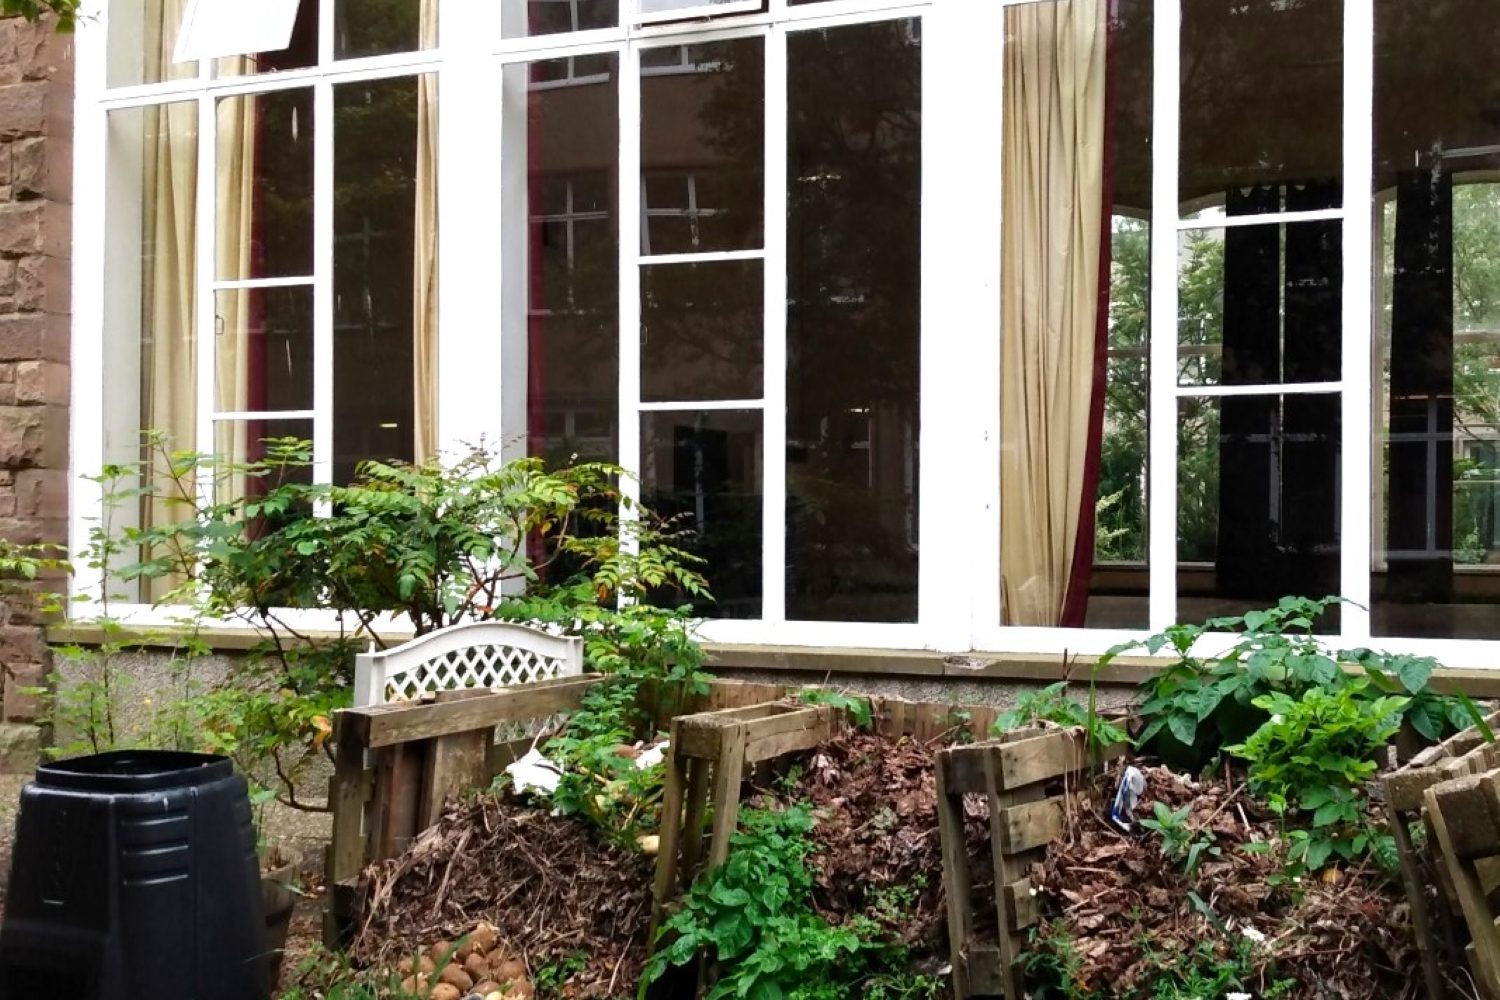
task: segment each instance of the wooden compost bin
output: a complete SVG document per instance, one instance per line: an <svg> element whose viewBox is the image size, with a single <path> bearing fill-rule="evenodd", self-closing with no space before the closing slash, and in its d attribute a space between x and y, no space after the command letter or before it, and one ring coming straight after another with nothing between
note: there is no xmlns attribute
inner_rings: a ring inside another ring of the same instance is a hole
<svg viewBox="0 0 1500 1000"><path fill-rule="evenodd" d="M1043 731L1032 729L1009 733L1000 739L940 750L936 762L937 798L954 994L960 1000L976 996L1002 996L1015 1000L1025 996L1022 972L1017 962L1025 947L1025 932L1038 922L1038 908L1027 872L1064 828L1068 791L1083 779L1090 763L1086 734L1078 729ZM980 795L987 801L997 917L996 938L984 941L976 934L972 903L972 884L964 830L963 796ZM1119 752L1113 747L1104 757Z"/></svg>
<svg viewBox="0 0 1500 1000"><path fill-rule="evenodd" d="M358 879L366 865L398 856L417 834L437 820L445 800L472 789L489 787L495 775L516 758L516 745L495 742L496 728L546 718L578 708L587 690L605 678L594 675L537 682L506 690L441 692L430 702L394 703L339 712L335 719L335 769L330 796L334 826L326 860L327 909L324 926L325 944L341 944L358 910Z"/></svg>
<svg viewBox="0 0 1500 1000"><path fill-rule="evenodd" d="M1396 845L1404 888L1411 909L1414 933L1423 970L1424 988L1428 1000L1442 1000L1447 994L1442 969L1445 958L1439 954L1439 941L1445 941L1454 958L1468 950L1474 963L1473 948L1465 949L1454 915L1455 908L1468 915L1462 904L1462 891L1453 876L1454 867L1439 852L1440 835L1428 791L1453 780L1485 772L1500 765L1500 746L1489 743L1475 726L1417 753L1405 764L1380 779L1390 829ZM1480 857L1472 865L1482 895L1492 894L1500 883L1500 862ZM1435 909L1428 904L1429 880L1424 876L1423 855L1430 857L1437 876L1436 894L1439 905ZM1423 850L1412 843L1410 825L1423 822L1428 832L1428 846ZM1500 726L1500 712L1485 719L1490 728Z"/></svg>

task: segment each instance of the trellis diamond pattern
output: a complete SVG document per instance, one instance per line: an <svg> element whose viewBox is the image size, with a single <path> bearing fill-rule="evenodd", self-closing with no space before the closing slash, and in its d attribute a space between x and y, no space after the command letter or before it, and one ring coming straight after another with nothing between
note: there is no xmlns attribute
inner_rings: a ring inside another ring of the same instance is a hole
<svg viewBox="0 0 1500 1000"><path fill-rule="evenodd" d="M471 688L497 688L556 678L562 675L563 661L511 646L475 645L451 652L419 664L387 679L386 696L388 701L414 700L430 692Z"/></svg>

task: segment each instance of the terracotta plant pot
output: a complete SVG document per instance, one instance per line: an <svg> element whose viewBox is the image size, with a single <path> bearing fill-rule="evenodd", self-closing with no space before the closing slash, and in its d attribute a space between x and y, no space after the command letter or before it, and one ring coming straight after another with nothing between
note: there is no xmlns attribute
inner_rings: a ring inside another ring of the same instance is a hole
<svg viewBox="0 0 1500 1000"><path fill-rule="evenodd" d="M272 847L263 852L261 860L261 891L265 928L265 950L269 980L273 993L279 987L284 951L292 915L298 895L292 888L296 881L301 857L284 847Z"/></svg>

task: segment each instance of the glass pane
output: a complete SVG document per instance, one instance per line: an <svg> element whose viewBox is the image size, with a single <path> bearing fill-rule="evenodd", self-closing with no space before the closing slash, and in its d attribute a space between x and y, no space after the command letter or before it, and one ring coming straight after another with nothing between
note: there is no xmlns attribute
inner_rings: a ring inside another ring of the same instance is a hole
<svg viewBox="0 0 1500 1000"><path fill-rule="evenodd" d="M218 77L232 77L306 68L316 66L319 60L319 0L301 0L290 42L287 48L281 51L215 59L215 71Z"/></svg>
<svg viewBox="0 0 1500 1000"><path fill-rule="evenodd" d="M921 275L922 53L915 21L906 20L793 33L789 35L788 268L787 616L796 620L916 621L917 607Z"/></svg>
<svg viewBox="0 0 1500 1000"><path fill-rule="evenodd" d="M438 45L438 0L335 0L335 57L342 59L432 49Z"/></svg>
<svg viewBox="0 0 1500 1000"><path fill-rule="evenodd" d="M275 277L304 277L313 274L313 92L307 88L221 99L217 107L218 178L216 274L220 281Z"/></svg>
<svg viewBox="0 0 1500 1000"><path fill-rule="evenodd" d="M764 190L764 41L761 37L643 52L642 85L642 218L641 253L649 255L754 249L763 246Z"/></svg>
<svg viewBox="0 0 1500 1000"><path fill-rule="evenodd" d="M1184 398L1179 401L1178 572L1178 615L1180 621L1200 621L1212 616L1233 615L1272 604L1287 594L1320 597L1337 592L1339 579L1340 396L1330 394L1217 398ZM1339 611L1332 609L1318 626L1336 632Z"/></svg>
<svg viewBox="0 0 1500 1000"><path fill-rule="evenodd" d="M1135 627L1147 625L1148 336L1151 270L1152 3L1148 0L1127 0L1109 5L1058 0L1014 6L1006 11L1004 177L1001 507L1002 622L1014 626ZM1052 127L1062 116L1078 123L1078 129ZM1042 161L1033 154L1040 147L1054 150ZM1059 189L1079 192L1076 198L1057 197Z"/></svg>
<svg viewBox="0 0 1500 1000"><path fill-rule="evenodd" d="M1336 220L1279 225L1272 224L1185 231L1179 235L1178 383L1185 386L1260 385L1341 380L1342 334L1342 224Z"/></svg>
<svg viewBox="0 0 1500 1000"><path fill-rule="evenodd" d="M215 293L215 397L217 412L259 412L312 409L313 405L313 288L309 286L222 290Z"/></svg>
<svg viewBox="0 0 1500 1000"><path fill-rule="evenodd" d="M503 38L513 38L546 35L615 27L619 24L620 0L525 0L521 2L511 1L502 5L502 22Z"/></svg>
<svg viewBox="0 0 1500 1000"><path fill-rule="evenodd" d="M524 424L512 433L527 433L530 453L557 464L572 458L612 461L618 456L619 301L618 184L618 57L612 54L588 69L601 72L580 77L579 56L505 67L504 159L516 167L502 185L504 246L510 263L501 297L505 343L512 356L526 357L526 385ZM549 81L571 78L572 86L557 86Z"/></svg>
<svg viewBox="0 0 1500 1000"><path fill-rule="evenodd" d="M214 453L217 463L213 493L216 503L227 503L250 496L262 494L282 483L312 483L312 471L309 465L291 465L263 477L249 477L234 471L234 467L261 461L267 458L267 441L290 438L310 442L313 436L312 420L262 420L240 421L215 421L214 428Z"/></svg>
<svg viewBox="0 0 1500 1000"><path fill-rule="evenodd" d="M437 330L437 216L436 78L429 75L339 86L334 89L334 482L352 480L359 462L366 460L425 460L435 453Z"/></svg>
<svg viewBox="0 0 1500 1000"><path fill-rule="evenodd" d="M1500 640L1500 405L1500 183L1500 119L1495 118L1493 40L1500 31L1500 7L1480 0L1436 0L1420 5L1376 0L1375 219L1382 260L1374 347L1378 367L1372 424L1375 433L1377 486L1373 502L1372 624L1376 635Z"/></svg>
<svg viewBox="0 0 1500 1000"><path fill-rule="evenodd" d="M705 573L717 602L698 602L698 612L716 618L759 618L762 612L763 415L758 411L650 412L641 414L641 494L643 503L659 514L675 518L688 535L680 544L706 560Z"/></svg>
<svg viewBox="0 0 1500 1000"><path fill-rule="evenodd" d="M645 266L642 270L642 400L649 402L724 399L759 399L763 391L763 323L762 264L761 260Z"/></svg>
<svg viewBox="0 0 1500 1000"><path fill-rule="evenodd" d="M1195 210L1200 199L1222 198L1235 189L1307 184L1330 190L1335 206L1342 200L1343 0L1306 0L1246 3L1242 0L1195 0L1182 6L1181 97L1181 194L1186 215Z"/></svg>
<svg viewBox="0 0 1500 1000"><path fill-rule="evenodd" d="M198 111L194 101L112 111L107 116L108 163L103 295L103 370L107 373L103 406L103 463L126 466L157 456L143 455L143 430L154 429L164 436L165 451L196 449L195 280L193 225L197 208ZM173 516L174 510L147 504L122 504L110 513L116 528L150 528ZM127 601L148 601L171 586L113 582ZM122 565L136 562L140 553L121 553ZM164 492L171 486L165 475L157 486ZM23 308L41 308L40 300Z"/></svg>
<svg viewBox="0 0 1500 1000"><path fill-rule="evenodd" d="M106 82L111 87L151 84L198 76L198 62L177 63L172 59L187 0L111 0L109 7Z"/></svg>

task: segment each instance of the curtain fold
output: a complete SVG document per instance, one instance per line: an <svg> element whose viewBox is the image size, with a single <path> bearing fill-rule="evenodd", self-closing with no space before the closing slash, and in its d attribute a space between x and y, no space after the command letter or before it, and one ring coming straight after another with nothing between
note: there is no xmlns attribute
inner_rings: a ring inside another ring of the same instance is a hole
<svg viewBox="0 0 1500 1000"><path fill-rule="evenodd" d="M418 464L437 458L438 268L437 142L438 138L437 75L429 73L417 77L418 97L416 179L415 260L415 286L413 327L414 431L414 459ZM438 41L438 0L421 0L420 19L420 46L424 49L436 48Z"/></svg>
<svg viewBox="0 0 1500 1000"><path fill-rule="evenodd" d="M214 257L216 278L240 282L257 276L254 235L257 212L255 182L258 134L257 97L248 95L220 100L217 109L215 208L217 236ZM258 408L260 401L252 399L252 338L256 336L256 302L261 290L243 289L219 292L215 301L214 374L216 409L233 413ZM252 457L251 425L244 421L216 422L213 451L221 458L240 463ZM244 496L248 485L243 476L220 476L218 487L228 498Z"/></svg>
<svg viewBox="0 0 1500 1000"><path fill-rule="evenodd" d="M1018 626L1053 626L1063 622L1085 503L1094 396L1103 235L1108 10L1106 0L1071 0L1014 7L1008 11L1004 111L1002 339L1001 580L1003 622Z"/></svg>

